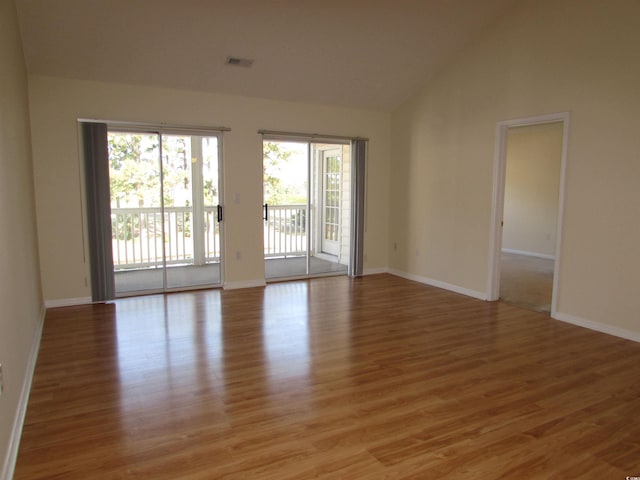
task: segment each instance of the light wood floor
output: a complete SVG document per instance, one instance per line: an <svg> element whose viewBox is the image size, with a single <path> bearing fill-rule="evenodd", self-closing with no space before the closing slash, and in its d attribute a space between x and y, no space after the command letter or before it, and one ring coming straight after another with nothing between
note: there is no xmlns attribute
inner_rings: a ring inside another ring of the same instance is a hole
<svg viewBox="0 0 640 480"><path fill-rule="evenodd" d="M576 327L508 304L483 302L388 275L357 278L335 277L276 284L256 289L196 292L122 299L113 304L52 309L48 311L14 479L150 478L155 479L549 479L553 478L618 479L640 474L640 344Z"/></svg>

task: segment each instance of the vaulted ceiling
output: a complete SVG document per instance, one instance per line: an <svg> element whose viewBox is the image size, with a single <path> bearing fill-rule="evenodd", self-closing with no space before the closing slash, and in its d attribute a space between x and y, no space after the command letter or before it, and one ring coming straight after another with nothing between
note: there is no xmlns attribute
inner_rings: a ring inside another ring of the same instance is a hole
<svg viewBox="0 0 640 480"><path fill-rule="evenodd" d="M365 108L391 110L416 91L450 59L485 30L516 1L514 0L51 0L16 0L27 66L29 73L64 77L144 85ZM224 65L229 55L255 60L250 68Z"/></svg>

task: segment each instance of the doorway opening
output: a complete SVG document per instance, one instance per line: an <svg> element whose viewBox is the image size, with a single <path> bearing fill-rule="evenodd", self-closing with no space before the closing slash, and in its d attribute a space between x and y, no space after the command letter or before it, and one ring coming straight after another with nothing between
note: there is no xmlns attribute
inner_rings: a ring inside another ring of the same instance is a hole
<svg viewBox="0 0 640 480"><path fill-rule="evenodd" d="M220 174L220 135L216 132L209 133L182 131L146 131L110 128L108 132L109 179L114 282L116 296L123 296L218 286L222 283L221 224L222 218Z"/></svg>
<svg viewBox="0 0 640 480"><path fill-rule="evenodd" d="M493 230L489 285L490 291L488 296L490 300L500 299L525 308L542 312L553 316L556 310L557 300L556 295L559 272L565 171L569 116L565 113L503 122L498 123L496 139L496 157L494 175L494 193Z"/></svg>
<svg viewBox="0 0 640 480"><path fill-rule="evenodd" d="M352 184L351 167L351 145L347 142L327 142L277 138L268 136L263 138L263 199L265 278L269 280L298 278L312 276L348 274L351 254L351 188Z"/></svg>

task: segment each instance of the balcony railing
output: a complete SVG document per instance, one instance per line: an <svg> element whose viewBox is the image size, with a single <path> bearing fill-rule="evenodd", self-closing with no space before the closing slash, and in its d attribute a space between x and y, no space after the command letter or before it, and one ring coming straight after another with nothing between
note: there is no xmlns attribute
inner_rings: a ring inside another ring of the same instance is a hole
<svg viewBox="0 0 640 480"><path fill-rule="evenodd" d="M163 255L168 265L187 264L202 264L220 261L220 244L219 225L216 219L216 207L205 207L204 232L204 241L200 252L195 251L193 233L193 214L190 207L165 207L164 219L160 208L111 208L113 260L115 270L155 267L163 265ZM163 221L165 236L163 243Z"/></svg>
<svg viewBox="0 0 640 480"><path fill-rule="evenodd" d="M220 235L219 224L216 219L216 207L205 207L204 232L204 241L196 242L193 234L194 226L192 209L188 207L164 207L164 218L160 208L111 208L113 260L115 270L158 267L163 265L163 256L166 256L166 265L217 263L220 259ZM307 248L306 222L307 212L307 205L268 205L268 219L264 223L264 257L286 257L306 254ZM163 240L163 228L166 235Z"/></svg>
<svg viewBox="0 0 640 480"><path fill-rule="evenodd" d="M268 205L264 231L264 253L265 257L283 257L305 255L307 251L306 218L307 218L307 205L303 204L297 204L293 205Z"/></svg>

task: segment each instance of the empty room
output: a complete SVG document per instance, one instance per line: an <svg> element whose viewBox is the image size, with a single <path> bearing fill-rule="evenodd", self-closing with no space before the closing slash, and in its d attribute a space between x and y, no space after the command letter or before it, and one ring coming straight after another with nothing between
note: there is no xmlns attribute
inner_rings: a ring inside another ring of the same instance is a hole
<svg viewBox="0 0 640 480"><path fill-rule="evenodd" d="M336 1L174 1L0 0L0 166L0 303L0 479L95 478L211 479L408 478L620 478L640 476L640 299L639 292L640 196L640 5L636 0ZM505 259L546 265L543 297L531 283L516 284L525 301L512 300L514 281ZM548 159L530 153L554 150Z"/></svg>

